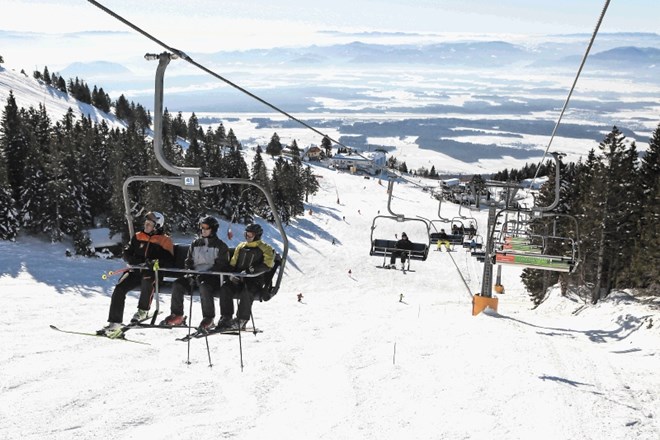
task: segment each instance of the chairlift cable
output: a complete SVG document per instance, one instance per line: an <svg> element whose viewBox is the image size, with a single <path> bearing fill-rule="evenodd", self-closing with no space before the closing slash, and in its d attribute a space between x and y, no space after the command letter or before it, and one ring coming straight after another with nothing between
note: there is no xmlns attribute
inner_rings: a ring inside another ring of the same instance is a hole
<svg viewBox="0 0 660 440"><path fill-rule="evenodd" d="M474 295L471 290L461 271L453 257L451 252L447 252L452 261L462 281L465 286L470 297L474 297Z"/></svg>
<svg viewBox="0 0 660 440"><path fill-rule="evenodd" d="M246 89L223 77L195 61L185 53L166 44L101 4L94 0L86 0L92 4L128 26L180 58L236 89L244 93L274 110L297 122L305 127L322 136L327 138L336 144L345 148L353 150L353 149L334 139L305 122L297 118L285 111L254 94Z"/></svg>
<svg viewBox="0 0 660 440"><path fill-rule="evenodd" d="M553 141L564 114L568 106L569 102L578 80L594 42L609 5L610 0L606 0L593 33L582 60L572 85L551 135L550 139L538 166L534 176L530 183L529 190L531 190L534 182L538 176L540 169Z"/></svg>

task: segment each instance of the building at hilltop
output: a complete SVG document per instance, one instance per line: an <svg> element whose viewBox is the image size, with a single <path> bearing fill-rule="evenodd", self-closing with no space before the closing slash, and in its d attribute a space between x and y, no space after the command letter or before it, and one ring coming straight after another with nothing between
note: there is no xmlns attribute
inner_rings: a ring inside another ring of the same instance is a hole
<svg viewBox="0 0 660 440"><path fill-rule="evenodd" d="M335 154L329 161L331 166L337 169L347 170L353 173L358 173L362 172L372 175L380 174L386 167L386 158L384 153L380 152L366 152L361 154L341 153Z"/></svg>

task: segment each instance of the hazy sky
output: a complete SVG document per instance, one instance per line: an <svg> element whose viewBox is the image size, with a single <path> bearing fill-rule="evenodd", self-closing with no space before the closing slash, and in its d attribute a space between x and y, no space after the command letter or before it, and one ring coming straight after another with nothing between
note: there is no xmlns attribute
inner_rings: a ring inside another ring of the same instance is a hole
<svg viewBox="0 0 660 440"><path fill-rule="evenodd" d="M227 50L329 42L327 33L318 35L318 31L364 32L371 31L443 34L450 33L495 33L520 34L591 33L605 2L601 0L308 0L189 0L103 0L99 2L171 46L188 52ZM159 49L137 33L85 0L3 0L0 30L38 33L29 39L17 38L0 33L0 52L8 65L43 63L63 66L75 60L114 60ZM660 0L612 0L601 32L660 32ZM107 35L70 35L82 31L121 31L112 41Z"/></svg>
<svg viewBox="0 0 660 440"><path fill-rule="evenodd" d="M177 0L101 0L101 4L130 19L142 24L165 29L180 25L188 32L196 34L217 30L215 26L227 26L234 22L239 24L297 26L327 29L435 32L508 32L525 33L588 32L592 30L597 17L605 2L601 0L338 0L329 1L308 0L302 1L282 0L192 0L184 2ZM35 31L35 23L39 23L39 30L47 32L66 32L84 30L118 29L116 25L101 11L86 0L4 0L2 9L3 15L1 29ZM613 0L610 5L606 24L609 30L659 32L660 1L655 0ZM253 28L253 32L266 36L261 29Z"/></svg>

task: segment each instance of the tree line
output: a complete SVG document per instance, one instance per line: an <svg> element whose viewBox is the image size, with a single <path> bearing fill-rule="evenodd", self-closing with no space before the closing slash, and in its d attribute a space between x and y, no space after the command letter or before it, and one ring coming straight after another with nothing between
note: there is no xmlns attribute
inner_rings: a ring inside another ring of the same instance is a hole
<svg viewBox="0 0 660 440"><path fill-rule="evenodd" d="M531 222L530 231L535 234L567 238L567 240L553 240L550 248L544 251L552 255L571 255L573 244L569 239L574 236L579 254L576 270L570 274L525 268L521 278L536 306L544 300L548 287L559 282L564 295L570 287L594 303L605 297L614 289L645 289L652 294L660 296L660 124L649 141L649 149L640 158L635 142L628 142L616 126L600 143L597 150L592 148L585 160L566 164L560 162L561 183L559 204L552 212L560 215L540 218ZM541 189L537 202L537 206L548 206L555 200L555 165L548 162L544 166L550 178ZM534 177L536 171L532 166L519 170L503 171L495 175L501 180L511 180L511 175L521 179ZM575 224L566 215L574 217L577 221L577 231Z"/></svg>
<svg viewBox="0 0 660 440"><path fill-rule="evenodd" d="M26 109L18 108L14 95L10 93L0 119L0 239L14 240L19 231L35 234L48 234L53 241L61 241L65 235L72 237L77 254L89 254L91 250L87 229L93 227L108 227L111 233L126 232L122 187L126 177L140 175L167 175L155 158L151 142L147 136L151 120L149 113L121 98L113 104L116 114L127 122L125 128L111 128L103 121L97 124L85 116L79 117L70 109L60 121L52 121L43 104ZM270 191L280 218L285 222L304 213L304 202L307 196L316 192L319 186L309 167L304 167L298 155L286 161L279 155L271 172L265 167L259 146L250 169L244 159L241 145L231 129L227 133L222 123L215 129L202 130L194 113L186 122L180 113L173 117L166 109L163 116L163 149L168 161L178 166L202 168L203 177L254 179ZM252 186L222 185L197 191L187 191L154 182L136 183L129 185L130 204L135 216L147 210L157 210L166 214L168 231L190 233L196 231L199 215L206 213L214 213L232 222L249 223L257 214L273 222L273 217L262 193ZM189 145L185 153L181 144Z"/></svg>

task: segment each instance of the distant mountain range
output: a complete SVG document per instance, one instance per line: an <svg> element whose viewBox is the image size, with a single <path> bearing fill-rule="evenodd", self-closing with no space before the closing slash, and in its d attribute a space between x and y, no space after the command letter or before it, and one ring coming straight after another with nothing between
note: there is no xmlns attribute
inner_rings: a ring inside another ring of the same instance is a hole
<svg viewBox="0 0 660 440"><path fill-rule="evenodd" d="M437 68L466 67L470 68L487 69L516 65L534 67L574 67L576 60L582 58L590 36L582 34L549 36L522 42L501 40L428 42L421 43L382 44L375 42L354 41L350 43L322 46L316 45L208 53L189 53L198 63L243 68L266 66L272 69L297 69L327 67L336 68L366 65L415 65ZM660 56L660 35L647 33L599 34L588 60L600 68L614 68L618 70L653 69L657 73ZM130 66L107 62L77 63L66 67L61 73L71 77L82 76L116 75L130 72ZM356 38L365 35L357 34Z"/></svg>
<svg viewBox="0 0 660 440"><path fill-rule="evenodd" d="M131 73L130 69L120 64L111 62L101 61L97 61L89 63L78 62L71 64L61 71L59 72L62 77L69 78L73 78L78 77L82 79L89 79L95 77L100 74L104 75L123 75Z"/></svg>
<svg viewBox="0 0 660 440"><path fill-rule="evenodd" d="M299 48L258 49L243 51L219 52L212 54L199 54L198 59L217 64L268 65L307 64L314 66L330 65L337 66L345 65L378 64L392 65L409 64L442 67L467 67L485 69L505 66L513 64L528 65L550 65L557 63L562 65L574 62L574 57L583 55L584 47L578 52L575 43L546 43L532 47L525 46L504 41L477 41L453 42L418 45L409 44L387 45L355 41L351 43L326 46L310 46ZM604 66L609 63L616 67L635 67L621 62L621 57L642 67L646 67L656 64L660 53L660 37L656 47L636 46L612 47L600 52L595 52L590 56L597 60Z"/></svg>

